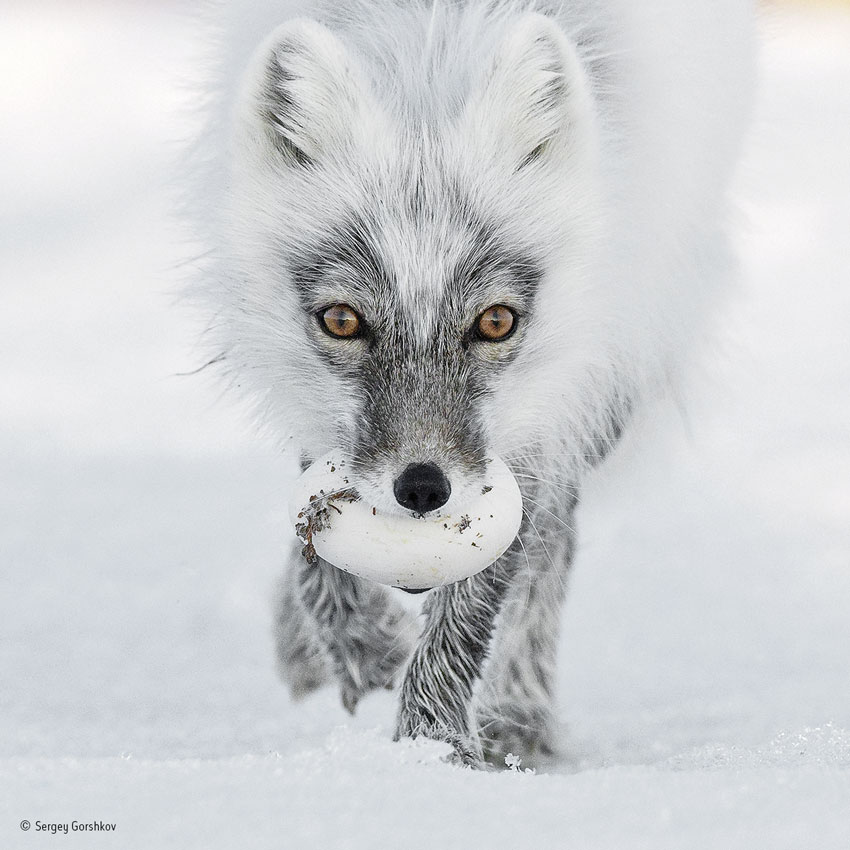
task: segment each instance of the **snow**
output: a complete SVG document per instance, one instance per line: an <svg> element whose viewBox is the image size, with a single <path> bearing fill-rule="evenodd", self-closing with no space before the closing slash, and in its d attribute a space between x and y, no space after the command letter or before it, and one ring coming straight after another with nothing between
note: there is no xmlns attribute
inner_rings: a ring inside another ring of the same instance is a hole
<svg viewBox="0 0 850 850"><path fill-rule="evenodd" d="M774 11L765 23L764 81L756 126L739 182L746 281L729 327L734 342L689 405L686 425L674 411L661 408L588 488L580 519L581 546L564 619L560 692L568 760L550 773L475 773L444 764L438 743L391 743L394 695L375 694L349 719L330 690L293 705L274 675L269 611L286 531L284 506L294 467L253 436L207 378L178 376L198 365L196 321L175 300L183 249L169 220L165 167L171 145L189 129L177 119L191 35L169 4L5 2L0 10L0 546L0 848L26 848L39 843L35 823L112 822L116 832L62 834L62 846L134 848L597 848L850 848L850 289L845 280L850 219L850 14L838 8Z"/></svg>

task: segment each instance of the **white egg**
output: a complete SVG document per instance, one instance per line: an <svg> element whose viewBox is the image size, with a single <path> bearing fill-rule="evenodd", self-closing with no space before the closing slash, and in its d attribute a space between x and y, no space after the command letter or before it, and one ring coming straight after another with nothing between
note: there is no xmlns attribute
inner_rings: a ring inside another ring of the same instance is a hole
<svg viewBox="0 0 850 850"><path fill-rule="evenodd" d="M515 540L522 518L522 497L514 477L504 462L496 456L490 457L481 494L453 514L440 516L386 515L359 498L345 462L330 454L315 461L298 479L290 503L290 516L309 561L317 555L342 570L369 580L411 590L427 589L461 580L479 572L495 562Z"/></svg>

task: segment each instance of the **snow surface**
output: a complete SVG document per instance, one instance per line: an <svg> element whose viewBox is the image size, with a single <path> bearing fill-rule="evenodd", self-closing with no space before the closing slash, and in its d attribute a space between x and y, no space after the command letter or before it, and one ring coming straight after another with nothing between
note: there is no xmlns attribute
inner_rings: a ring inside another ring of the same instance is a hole
<svg viewBox="0 0 850 850"><path fill-rule="evenodd" d="M286 531L283 507L294 469L253 436L205 377L179 377L198 363L195 320L174 302L180 278L173 264L185 252L167 219L168 193L163 178L171 144L188 130L175 116L185 96L177 83L190 60L191 34L168 4L3 1L0 11L0 641L0 849L44 846L139 848L735 848L850 849L850 287L847 282L850 185L850 15L841 11L777 12L766 22L763 97L740 184L746 283L731 323L735 343L690 406L686 427L674 411L663 409L588 489L580 520L582 542L565 615L560 685L569 760L550 774L476 773L443 764L440 744L391 742L394 696L376 693L349 719L331 690L293 705L274 675L269 606ZM116 833L52 835L19 829L21 822L114 821Z"/></svg>

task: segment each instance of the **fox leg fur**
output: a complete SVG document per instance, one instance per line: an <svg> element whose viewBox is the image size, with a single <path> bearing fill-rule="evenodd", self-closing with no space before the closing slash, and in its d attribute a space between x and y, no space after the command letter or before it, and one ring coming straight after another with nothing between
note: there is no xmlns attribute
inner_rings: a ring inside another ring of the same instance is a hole
<svg viewBox="0 0 850 850"><path fill-rule="evenodd" d="M452 744L454 761L480 767L485 757L496 763L510 751L532 762L536 756L555 753L553 706L555 662L564 578L574 544L569 522L559 517L560 527L542 524L546 508L527 514L518 538L505 555L491 567L463 581L436 590L428 601L426 625L403 681L395 738L424 736ZM570 517L575 504L572 500L559 514Z"/></svg>
<svg viewBox="0 0 850 850"><path fill-rule="evenodd" d="M525 765L534 766L558 754L558 727L555 710L555 686L561 614L568 572L574 549L574 537L568 518L560 526L542 511L536 511L532 533L522 536L530 558L524 569L519 570L500 615L490 655L476 699L476 714L485 757L495 765L504 766L508 753L520 757Z"/></svg>
<svg viewBox="0 0 850 850"><path fill-rule="evenodd" d="M279 670L294 696L304 695L325 683L332 674L339 684L342 703L353 714L360 699L371 690L393 687L396 672L408 657L415 634L413 618L391 596L392 591L380 585L351 576L320 559L309 565L296 547L285 578L277 622L277 649Z"/></svg>

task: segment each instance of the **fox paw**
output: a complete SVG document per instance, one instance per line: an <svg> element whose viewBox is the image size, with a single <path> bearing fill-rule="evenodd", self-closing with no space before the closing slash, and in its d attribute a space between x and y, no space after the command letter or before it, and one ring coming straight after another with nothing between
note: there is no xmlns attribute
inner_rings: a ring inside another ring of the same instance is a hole
<svg viewBox="0 0 850 850"><path fill-rule="evenodd" d="M405 647L404 650L391 651L383 656L349 656L337 671L342 704L349 713L354 714L361 699L372 691L381 689L392 690L395 685L395 678L398 670L406 659L408 653Z"/></svg>
<svg viewBox="0 0 850 850"><path fill-rule="evenodd" d="M335 672L339 683L342 702L347 711L353 714L360 700L371 691L382 689L393 690L397 675L411 654L415 633L415 623L403 613L393 613L379 623L364 624L360 629L351 628L348 634L337 634L332 642L332 653L336 661Z"/></svg>
<svg viewBox="0 0 850 850"><path fill-rule="evenodd" d="M541 709L519 709L515 706L489 707L484 711L479 712L478 718L483 751L485 760L495 767L505 768L507 757L511 755L519 758L525 767L536 767L556 760L560 753L557 737L554 730L554 724L548 712Z"/></svg>
<svg viewBox="0 0 850 850"><path fill-rule="evenodd" d="M451 751L445 759L448 763L479 769L485 768L481 747L476 738L457 729L446 723L427 718L421 712L402 709L398 719L394 739L425 737L451 746Z"/></svg>

